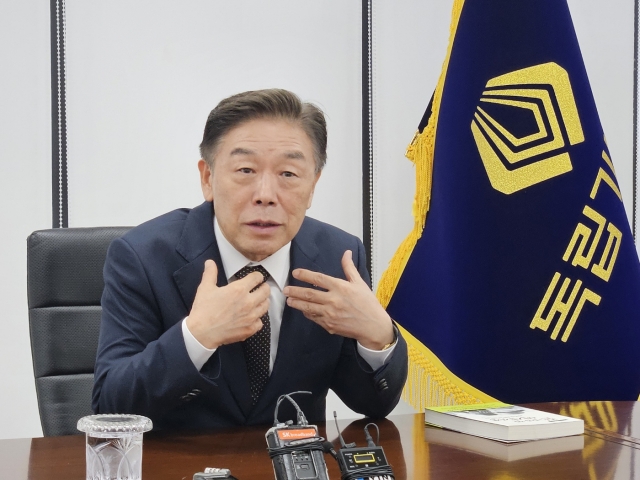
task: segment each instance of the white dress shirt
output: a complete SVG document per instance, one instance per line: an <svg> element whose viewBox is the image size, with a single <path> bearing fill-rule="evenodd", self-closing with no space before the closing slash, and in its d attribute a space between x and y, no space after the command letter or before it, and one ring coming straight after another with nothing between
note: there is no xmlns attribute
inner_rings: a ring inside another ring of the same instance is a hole
<svg viewBox="0 0 640 480"><path fill-rule="evenodd" d="M268 310L271 328L270 361L270 372L272 371L277 353L282 317L286 301L283 290L288 283L288 279L290 267L290 242L273 254L259 262L251 261L238 252L224 236L214 216L214 227L215 235L225 273L229 282L236 280L235 273L247 265L262 265L270 276L267 281L270 288L270 304ZM186 325L186 317L182 323L182 331L188 355L199 371L216 349L209 349L203 346L192 334ZM395 345L383 351L377 351L368 349L357 343L358 354L375 370L379 368L386 363L394 349Z"/></svg>

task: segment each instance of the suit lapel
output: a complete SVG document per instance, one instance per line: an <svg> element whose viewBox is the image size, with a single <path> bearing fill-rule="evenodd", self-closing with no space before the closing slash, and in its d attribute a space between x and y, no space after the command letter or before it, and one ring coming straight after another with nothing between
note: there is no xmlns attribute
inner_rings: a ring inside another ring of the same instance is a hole
<svg viewBox="0 0 640 480"><path fill-rule="evenodd" d="M189 263L174 272L174 279L187 309L189 312L193 303L197 289L201 281L204 268L204 262L208 259L214 260L218 268L218 286L223 286L228 284L215 237L213 225L213 207L210 202L206 202L190 211L185 224L182 236L175 250ZM248 375L241 342L220 346L217 351L221 364L222 373L231 392L246 418L252 409Z"/></svg>
<svg viewBox="0 0 640 480"><path fill-rule="evenodd" d="M279 341L278 352L276 358L276 365L274 365L274 371L278 370L275 366L293 365L306 344L314 324L309 320L298 310L285 306ZM307 244L302 242L299 235L292 241L291 256L291 266L289 276L289 284L293 286L299 286L308 287L309 285L293 278L291 273L294 269L299 268L315 271L322 271L321 267L316 263L318 252L317 246L311 242ZM300 350L293 346L298 345Z"/></svg>
<svg viewBox="0 0 640 480"><path fill-rule="evenodd" d="M207 202L191 210L188 216L179 242L175 249L188 263L174 272L173 276L188 312L190 310L194 300L197 288L201 281L204 268L204 262L208 259L214 260L218 268L218 285L222 286L227 284L226 276L223 267L213 228L213 212L211 203Z"/></svg>

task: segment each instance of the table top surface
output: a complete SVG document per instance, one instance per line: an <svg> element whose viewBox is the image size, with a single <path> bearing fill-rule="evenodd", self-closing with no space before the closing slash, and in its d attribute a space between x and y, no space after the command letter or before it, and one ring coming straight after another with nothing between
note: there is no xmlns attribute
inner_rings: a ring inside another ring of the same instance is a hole
<svg viewBox="0 0 640 480"><path fill-rule="evenodd" d="M380 442L398 480L411 479L485 479L490 480L527 479L640 479L640 402L575 402L562 403L530 404L532 408L582 418L585 422L585 435L508 445L462 434L425 427L423 414L393 416L376 422L380 428ZM194 473L208 467L228 467L239 480L261 480L274 478L264 435L269 426L249 427L194 433L149 432L144 435L143 460L143 479L192 479ZM85 479L85 438L82 434L73 436L7 440L0 440L0 477L17 480ZM353 422L340 421L346 441L365 446L363 431L366 419ZM321 434L339 446L334 422L318 425ZM330 479L340 479L340 474L336 462L326 455Z"/></svg>

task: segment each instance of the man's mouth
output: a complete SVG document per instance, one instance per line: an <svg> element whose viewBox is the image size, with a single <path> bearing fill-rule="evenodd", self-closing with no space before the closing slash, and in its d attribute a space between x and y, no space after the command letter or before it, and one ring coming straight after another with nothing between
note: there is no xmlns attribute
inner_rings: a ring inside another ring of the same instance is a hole
<svg viewBox="0 0 640 480"><path fill-rule="evenodd" d="M266 221L255 221L247 223L249 226L259 228L271 228L279 226L280 224L274 222Z"/></svg>

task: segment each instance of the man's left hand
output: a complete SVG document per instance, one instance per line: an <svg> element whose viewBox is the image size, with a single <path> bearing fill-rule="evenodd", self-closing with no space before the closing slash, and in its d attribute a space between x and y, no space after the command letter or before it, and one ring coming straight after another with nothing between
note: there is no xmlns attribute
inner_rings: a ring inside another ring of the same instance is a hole
<svg viewBox="0 0 640 480"><path fill-rule="evenodd" d="M382 350L384 346L394 341L394 328L390 317L381 305L367 284L361 277L352 260L352 251L346 250L341 261L346 280L335 278L321 273L303 269L296 269L291 273L296 279L321 288L327 291L295 286L287 286L284 290L288 305L299 310L309 319L321 326L330 333L356 339L363 347L373 350Z"/></svg>

